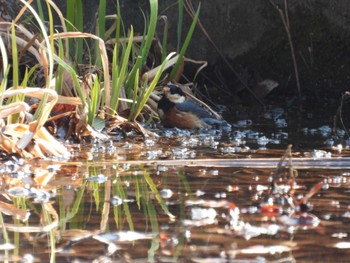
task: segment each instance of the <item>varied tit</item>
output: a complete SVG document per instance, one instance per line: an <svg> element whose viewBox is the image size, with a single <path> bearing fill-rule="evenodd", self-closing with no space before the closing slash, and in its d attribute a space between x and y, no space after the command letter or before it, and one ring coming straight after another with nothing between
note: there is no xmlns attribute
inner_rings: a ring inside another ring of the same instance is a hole
<svg viewBox="0 0 350 263"><path fill-rule="evenodd" d="M176 127L182 129L189 129L202 128L214 126L223 127L227 129L231 127L227 122L220 118L217 118L212 114L208 111L192 100L183 92L181 88L171 84L167 84L163 89L163 93L162 97L158 103L158 113L161 121L164 126L169 128Z"/></svg>

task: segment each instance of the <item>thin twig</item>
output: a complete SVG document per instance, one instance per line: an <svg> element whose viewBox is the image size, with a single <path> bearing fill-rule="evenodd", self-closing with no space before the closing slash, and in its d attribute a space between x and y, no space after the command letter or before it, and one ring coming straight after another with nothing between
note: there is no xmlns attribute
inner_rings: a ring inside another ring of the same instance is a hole
<svg viewBox="0 0 350 263"><path fill-rule="evenodd" d="M287 0L284 0L284 11L273 2L273 0L269 0L270 2L279 13L286 31L290 48L292 57L295 75L297 88L298 90L299 97L301 97L301 89L299 76L297 63L294 48L290 30L290 26L288 12L288 5Z"/></svg>
<svg viewBox="0 0 350 263"><path fill-rule="evenodd" d="M199 18L198 19L197 24L203 33L214 47L215 49L229 69L236 77L241 83L243 87L247 89L254 97L264 108L265 110L265 105L261 99L257 96L251 88L250 89L246 83L245 83L237 72L237 71L233 69L233 68L229 62L219 48L211 38L206 30L202 24ZM192 4L191 0L185 0L184 2L184 6L189 15L193 18L196 12L195 11Z"/></svg>
<svg viewBox="0 0 350 263"><path fill-rule="evenodd" d="M341 99L340 106L338 107L336 115L334 116L333 123L333 132L336 136L336 120L338 115L339 117L340 123L341 123L344 130L347 135L347 137L350 137L348 131L348 130L345 126L342 116L342 112L344 100L346 97L350 97L350 92L346 92L342 95Z"/></svg>

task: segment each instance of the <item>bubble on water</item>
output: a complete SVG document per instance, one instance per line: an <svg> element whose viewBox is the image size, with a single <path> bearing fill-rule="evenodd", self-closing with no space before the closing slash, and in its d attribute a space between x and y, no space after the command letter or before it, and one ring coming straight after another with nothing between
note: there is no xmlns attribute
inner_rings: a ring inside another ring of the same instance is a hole
<svg viewBox="0 0 350 263"><path fill-rule="evenodd" d="M246 135L248 139L257 140L259 138L260 134L259 132L248 130L247 132L246 130Z"/></svg>
<svg viewBox="0 0 350 263"><path fill-rule="evenodd" d="M201 190L197 190L196 192L196 196L199 197L205 195L205 192Z"/></svg>
<svg viewBox="0 0 350 263"><path fill-rule="evenodd" d="M158 173L159 172L163 172L168 171L169 168L166 166L159 165L157 168Z"/></svg>
<svg viewBox="0 0 350 263"><path fill-rule="evenodd" d="M121 165L122 169L127 170L129 170L131 167L132 166L128 163L124 163Z"/></svg>
<svg viewBox="0 0 350 263"><path fill-rule="evenodd" d="M267 186L261 185L257 185L256 187L256 191L258 191L259 192L268 190L269 187Z"/></svg>
<svg viewBox="0 0 350 263"><path fill-rule="evenodd" d="M329 184L328 183L324 183L322 186L322 190L328 190L329 188Z"/></svg>
<svg viewBox="0 0 350 263"><path fill-rule="evenodd" d="M335 244L334 247L338 248L339 249L350 249L350 242L339 242Z"/></svg>
<svg viewBox="0 0 350 263"><path fill-rule="evenodd" d="M237 121L234 125L234 126L239 127L244 127L251 126L253 122L251 121L253 120L246 119L248 120L243 120Z"/></svg>
<svg viewBox="0 0 350 263"><path fill-rule="evenodd" d="M162 153L162 150L158 149L156 150L150 150L146 152L147 158L149 160L157 159Z"/></svg>
<svg viewBox="0 0 350 263"><path fill-rule="evenodd" d="M218 176L219 174L219 170L214 169L209 171L210 175L214 176Z"/></svg>
<svg viewBox="0 0 350 263"><path fill-rule="evenodd" d="M331 158L331 154L332 156L331 152L327 152L323 150L313 150L313 152L311 154L312 158L316 159L325 158Z"/></svg>
<svg viewBox="0 0 350 263"><path fill-rule="evenodd" d="M261 136L263 137L259 137L257 140L257 144L260 146L265 146L269 143L269 139L265 136Z"/></svg>
<svg viewBox="0 0 350 263"><path fill-rule="evenodd" d="M333 146L334 144L334 139L330 138L326 140L325 143L327 146Z"/></svg>
<svg viewBox="0 0 350 263"><path fill-rule="evenodd" d="M302 131L304 135L308 135L309 131L309 129L307 128L302 128L301 131Z"/></svg>
<svg viewBox="0 0 350 263"><path fill-rule="evenodd" d="M326 138L327 137L329 137L332 131L332 128L330 126L326 125L319 127L318 130L321 135Z"/></svg>
<svg viewBox="0 0 350 263"><path fill-rule="evenodd" d="M340 208L340 202L336 200L331 200L330 205L333 207Z"/></svg>
<svg viewBox="0 0 350 263"><path fill-rule="evenodd" d="M54 195L44 190L40 189L38 189L33 187L29 190L31 191L30 195L33 197L35 202L45 203L49 202L50 198L54 196Z"/></svg>
<svg viewBox="0 0 350 263"><path fill-rule="evenodd" d="M30 191L28 189L21 187L13 187L8 190L8 194L13 197L29 197L30 195Z"/></svg>
<svg viewBox="0 0 350 263"><path fill-rule="evenodd" d="M343 138L346 134L346 131L342 129L338 128L336 129L336 133L339 137Z"/></svg>
<svg viewBox="0 0 350 263"><path fill-rule="evenodd" d="M342 217L346 218L350 218L350 211L347 211L343 213L342 216Z"/></svg>
<svg viewBox="0 0 350 263"><path fill-rule="evenodd" d="M315 135L316 134L318 130L316 129L309 129L309 134L311 135Z"/></svg>
<svg viewBox="0 0 350 263"><path fill-rule="evenodd" d="M113 196L111 199L111 204L114 206L118 206L122 204L123 203L123 199L118 196Z"/></svg>
<svg viewBox="0 0 350 263"><path fill-rule="evenodd" d="M220 151L225 154L232 154L236 152L236 149L240 149L237 147L233 147L228 146L220 148Z"/></svg>
<svg viewBox="0 0 350 263"><path fill-rule="evenodd" d="M274 120L281 118L284 113L284 109L282 108L276 108L272 110L272 116Z"/></svg>
<svg viewBox="0 0 350 263"><path fill-rule="evenodd" d="M159 192L161 196L161 197L167 199L172 197L173 195L173 191L170 189L163 189Z"/></svg>
<svg viewBox="0 0 350 263"><path fill-rule="evenodd" d="M17 247L13 244L9 243L2 243L4 244L0 244L0 251L8 250L12 250L16 248Z"/></svg>
<svg viewBox="0 0 350 263"><path fill-rule="evenodd" d="M336 147L336 150L338 154L342 154L341 153L343 149L343 145L342 144L338 144Z"/></svg>
<svg viewBox="0 0 350 263"><path fill-rule="evenodd" d="M96 176L89 177L87 180L92 182L103 183L107 181L108 177L103 174L100 174Z"/></svg>
<svg viewBox="0 0 350 263"><path fill-rule="evenodd" d="M332 234L332 237L341 239L344 238L348 237L348 233L340 232L341 233L336 233Z"/></svg>
<svg viewBox="0 0 350 263"><path fill-rule="evenodd" d="M114 145L108 145L106 148L107 153L110 154L115 153L117 149Z"/></svg>
<svg viewBox="0 0 350 263"><path fill-rule="evenodd" d="M328 221L332 218L332 214L328 213L326 214L325 214L322 216L323 220L327 220Z"/></svg>
<svg viewBox="0 0 350 263"><path fill-rule="evenodd" d="M198 146L200 143L200 142L198 138L191 138L187 139L181 142L182 147L183 146L192 147Z"/></svg>
<svg viewBox="0 0 350 263"><path fill-rule="evenodd" d="M145 146L147 147L151 147L155 145L155 141L151 139L146 139L144 142Z"/></svg>
<svg viewBox="0 0 350 263"><path fill-rule="evenodd" d="M278 119L275 121L275 125L279 128L284 128L288 126L287 121L284 119Z"/></svg>
<svg viewBox="0 0 350 263"><path fill-rule="evenodd" d="M203 208L193 207L191 210L191 219L194 220L210 219L213 220L216 218L217 214L216 210L213 208Z"/></svg>
<svg viewBox="0 0 350 263"><path fill-rule="evenodd" d="M257 245L255 246L250 247L243 249L242 249L239 251L243 254L270 254L272 255L279 254L292 251L292 248L287 246L281 245L263 246L265 245ZM260 259L257 259L259 263L267 262L265 258L261 257L258 258ZM290 261L285 261L288 262Z"/></svg>

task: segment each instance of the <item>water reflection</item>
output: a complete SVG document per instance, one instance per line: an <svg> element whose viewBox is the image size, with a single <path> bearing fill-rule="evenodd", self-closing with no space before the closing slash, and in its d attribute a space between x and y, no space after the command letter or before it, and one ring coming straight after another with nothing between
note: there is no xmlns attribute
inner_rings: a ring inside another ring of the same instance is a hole
<svg viewBox="0 0 350 263"><path fill-rule="evenodd" d="M299 169L293 192L293 204L283 195L270 200L271 180L275 172L275 168L260 168L187 166L147 164L125 164L115 161L102 163L91 161L77 164L72 162L34 166L13 159L13 167L2 168L2 198L0 207L3 219L2 246L2 260L21 260L25 262L33 260L47 261L54 258L59 262L69 262L73 260L114 262L258 262L325 261L336 257L342 262L348 259L349 228L349 204L348 191L350 183L350 169ZM290 188L280 180L289 180L286 176L279 180L279 193L290 193ZM304 200L307 207L306 211L295 207L295 203Z"/></svg>
<svg viewBox="0 0 350 263"><path fill-rule="evenodd" d="M0 164L1 179L0 223L2 227L0 260L29 262L42 261L73 262L182 262L301 262L347 261L349 254L349 222L350 214L349 195L350 177L349 146L345 143L341 149L335 144L326 148L313 147L330 138L331 131L326 126L289 131L284 120L284 111L276 110L267 115L274 128L271 132L256 132L251 121L237 123L235 130L229 133L205 130L194 132L174 129L157 131L161 136L157 138L143 138L135 137L106 142L97 141L70 145L72 157L68 160L32 160L27 163L23 160L12 157ZM279 176L275 176L280 158L284 155L289 139L297 137L297 146L292 153L292 165L287 159ZM338 136L343 138L344 134L339 129Z"/></svg>

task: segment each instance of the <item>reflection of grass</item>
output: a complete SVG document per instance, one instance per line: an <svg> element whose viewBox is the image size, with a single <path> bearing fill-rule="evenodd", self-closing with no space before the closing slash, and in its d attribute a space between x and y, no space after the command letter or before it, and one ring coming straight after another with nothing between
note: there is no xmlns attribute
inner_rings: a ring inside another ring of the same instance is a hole
<svg viewBox="0 0 350 263"><path fill-rule="evenodd" d="M110 168L106 169L99 166L91 166L89 169L89 176L83 185L79 190L70 208L64 207L63 202L62 191L59 196L60 221L59 225L61 234L68 230L67 225L74 226L69 222L74 222L76 217L83 219L80 223L80 228L88 229L90 227L87 225L89 218L86 214L88 211L77 210L82 206L87 206L83 201L85 196L93 196L96 211L93 213L97 213L100 225L99 229L96 229L96 225L93 225L93 232L100 233L108 232L114 228L110 220L112 212L116 229L125 230L124 222L126 222L129 230L135 231L134 222L135 218L131 210L136 208L143 213L146 223L144 226L144 232L150 231L153 235L158 235L160 231L158 221L158 206L167 215L172 218L174 217L169 211L167 206L161 196L149 172L138 168L125 171L126 175L120 168ZM149 258L153 258L156 250L159 246L159 240L154 239L149 250ZM98 181L102 176L106 176L107 181ZM113 204L112 199L117 199L121 201L117 204ZM111 210L110 205L113 205ZM94 220L93 223L98 223ZM137 219L139 221L139 214Z"/></svg>
<svg viewBox="0 0 350 263"><path fill-rule="evenodd" d="M4 241L4 243L10 244L10 240L6 227L4 223L4 218L3 220L2 212L0 212L0 223L2 230L2 237ZM7 250L5 250L5 258L8 259L9 255L9 251Z"/></svg>
<svg viewBox="0 0 350 263"><path fill-rule="evenodd" d="M79 207L85 206L84 201L84 196L88 196L91 192L94 202L96 211L100 214L101 218L100 223L100 231L104 232L108 227L108 218L110 218L110 207L112 198L116 198L121 201L112 208L115 225L118 229L124 229L123 222L127 222L129 230L134 230L133 216L131 213L130 205L137 205L138 210L142 211L150 224L153 233L158 233L159 231L157 220L157 211L156 206L159 206L165 214L172 218L173 216L169 211L154 182L149 172L136 170L132 175L119 175L115 178L115 169L107 170L100 167L95 167L91 166L89 169L89 178L79 189L71 206L65 208L63 202L62 190L59 191L60 229L64 231L68 223L75 221L76 216L81 218L87 215L78 214L87 212L79 209ZM99 182L99 176L106 176L106 181ZM82 221L82 227L86 227ZM130 193L134 194L130 197Z"/></svg>
<svg viewBox="0 0 350 263"><path fill-rule="evenodd" d="M71 207L67 208L68 210L66 211L64 204L63 196L63 192L61 188L58 189L59 197L59 204L60 224L60 230L63 231L67 228L66 227L67 223L71 221L78 213L79 211L79 207L81 206L84 195L87 182L85 181L77 192L76 196Z"/></svg>
<svg viewBox="0 0 350 263"><path fill-rule="evenodd" d="M63 169L72 169L71 179L63 179L59 185L59 176L54 172L46 172L36 167L36 172L42 175L35 178L31 189L35 189L57 193L56 202L46 200L41 204L33 201L28 191L28 196L12 198L13 205L0 203L0 211L6 213L7 217L3 229L3 239L15 244L18 249L15 253L21 258L25 250L21 247L27 242L37 245L42 242L46 242L48 250L47 256L51 255L51 261L54 261L55 256L63 247L67 247L67 256L75 252L69 250L74 244L90 239L94 239L112 246L112 242L118 242L118 238L103 241L103 234L122 235L128 231L137 233L140 239L153 239L149 246L148 255L150 260L154 258L156 252L160 246L158 237L161 232L159 222L165 222L160 218L167 216L169 221L173 221L173 216L170 212L164 200L160 194L152 172L142 165L129 168L124 168L118 164L111 164L107 166L89 163L84 167L76 170L72 167ZM24 183L19 178L10 183L10 188L15 185L25 191ZM186 179L183 175L180 184L185 184ZM14 236L9 237L7 231L14 232ZM9 213L13 216L12 223L8 217ZM84 174L85 178L72 178ZM188 185L183 188L185 192L190 189ZM70 192L63 192L64 188L69 188ZM25 232L26 240L20 239ZM4 178L9 181L10 176ZM182 220L177 221L180 225ZM181 214L185 214L183 209Z"/></svg>

